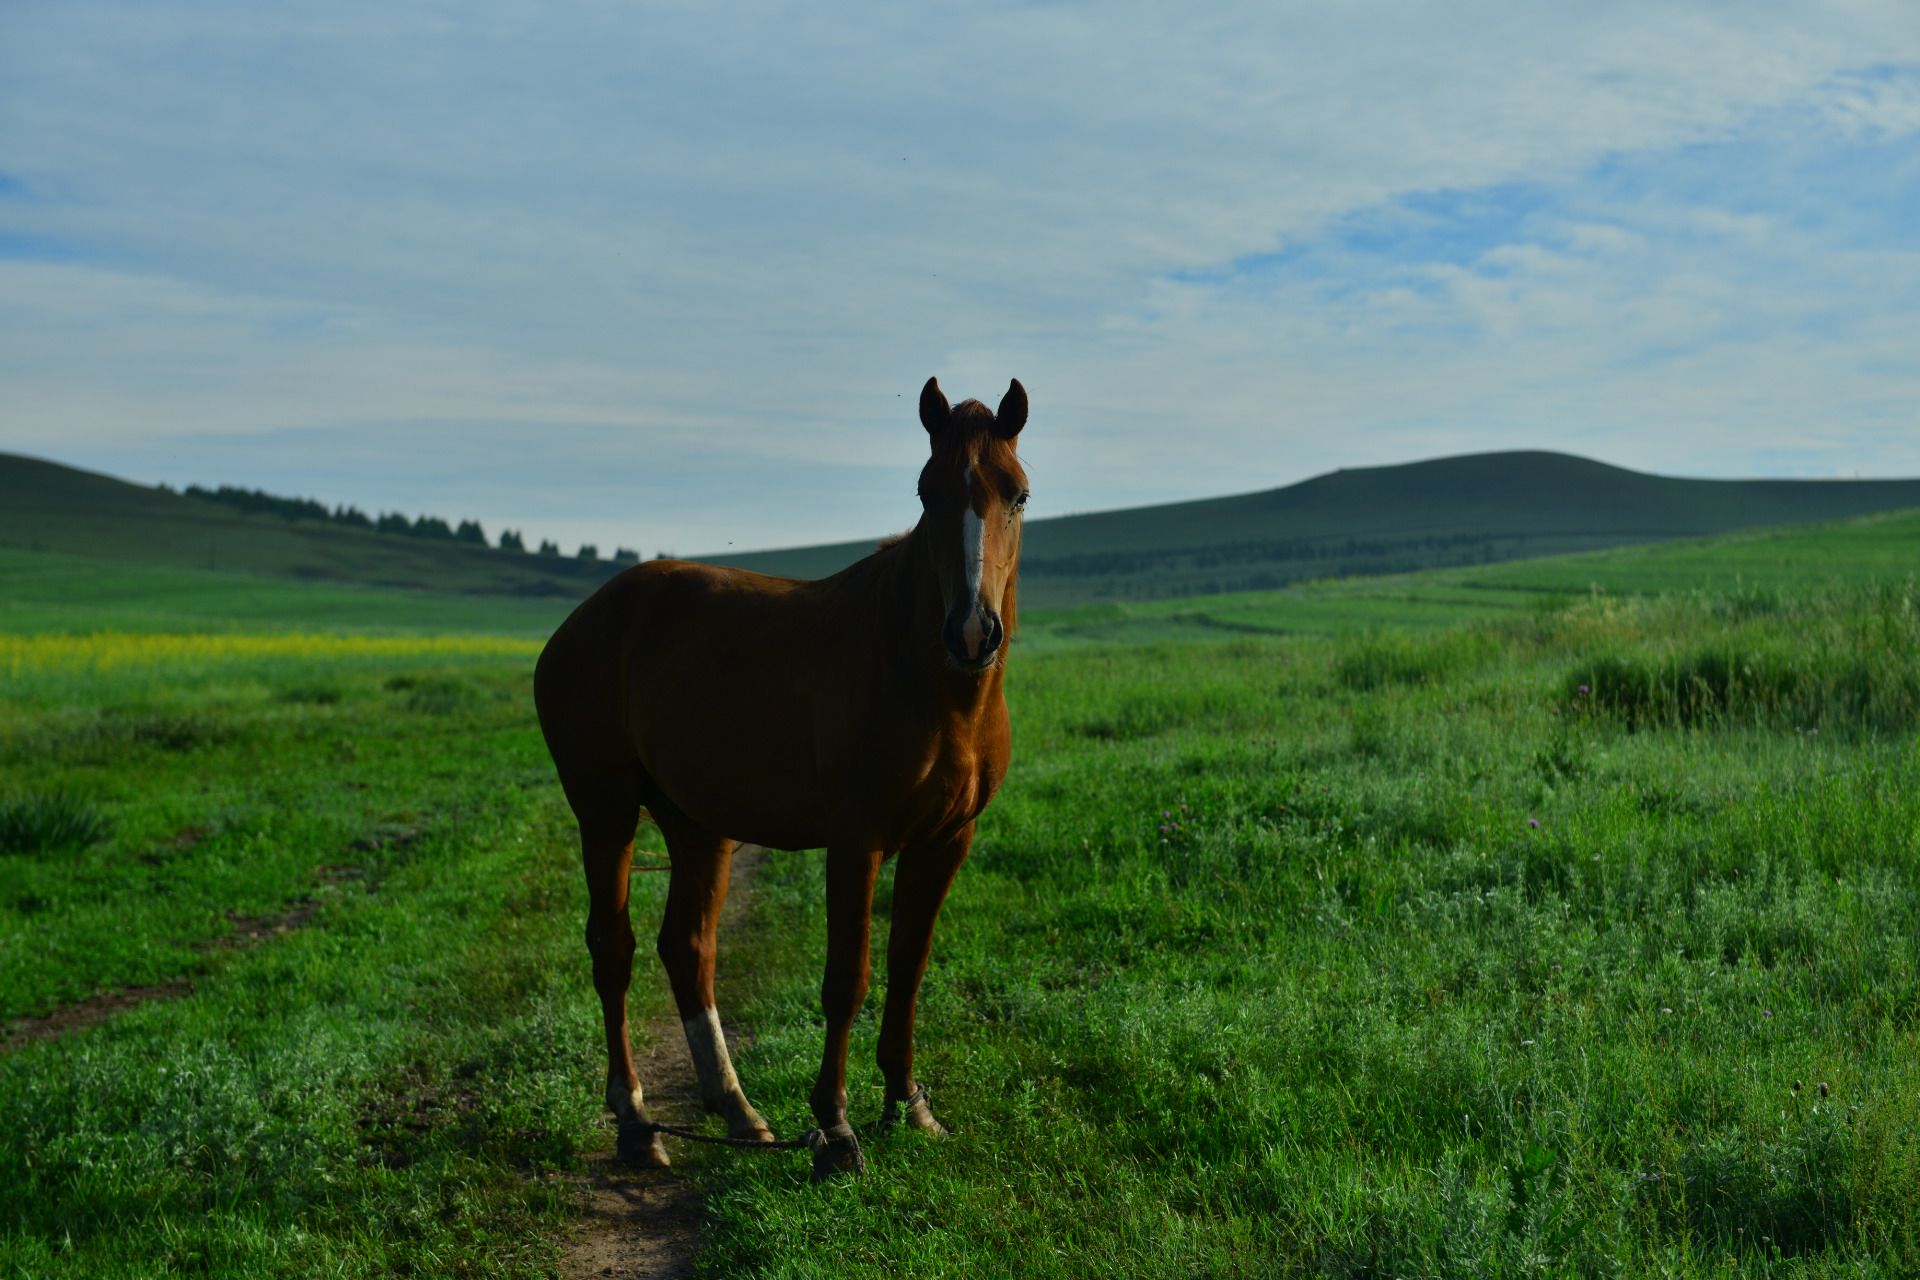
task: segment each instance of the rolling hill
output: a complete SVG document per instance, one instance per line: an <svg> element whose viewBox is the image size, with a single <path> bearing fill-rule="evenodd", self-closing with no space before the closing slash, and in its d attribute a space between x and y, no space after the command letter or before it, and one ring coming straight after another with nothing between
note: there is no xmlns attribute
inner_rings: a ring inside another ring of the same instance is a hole
<svg viewBox="0 0 1920 1280"><path fill-rule="evenodd" d="M393 535L264 513L244 513L224 504L139 485L37 458L0 453L0 547L151 565L423 591L576 600L619 568L608 562L506 552L478 546Z"/></svg>
<svg viewBox="0 0 1920 1280"><path fill-rule="evenodd" d="M1052 607L1101 600L1150 599L1278 587L1297 581L1529 558L1920 506L1920 480L1698 480L1655 476L1552 452L1503 452L1329 473L1288 487L1215 499L1030 521L1026 529L1021 582L1022 600ZM871 548L865 542L728 556L728 562L770 573L812 578L835 570Z"/></svg>
<svg viewBox="0 0 1920 1280"><path fill-rule="evenodd" d="M1029 606L1058 607L1107 600L1149 600L1279 587L1298 581L1482 564L1920 507L1920 480L1696 480L1653 476L1553 452L1507 452L1334 472L1287 487L1223 498L1030 521L1026 531L1021 597ZM314 582L534 600L565 607L617 570L611 563L506 552L258 514L19 455L0 454L0 548ZM818 577L833 573L872 549L865 541L702 558L787 576Z"/></svg>

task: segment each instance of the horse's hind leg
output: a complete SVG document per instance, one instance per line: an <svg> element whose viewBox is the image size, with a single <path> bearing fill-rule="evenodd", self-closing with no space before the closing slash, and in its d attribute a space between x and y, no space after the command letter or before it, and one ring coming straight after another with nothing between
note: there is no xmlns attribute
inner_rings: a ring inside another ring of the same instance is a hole
<svg viewBox="0 0 1920 1280"><path fill-rule="evenodd" d="M724 1116L730 1137L771 1140L772 1134L744 1094L733 1068L715 1005L714 986L718 921L726 898L733 848L732 841L696 830L686 820L670 813L655 813L666 837L673 870L657 946L675 996L707 1111Z"/></svg>
<svg viewBox="0 0 1920 1280"><path fill-rule="evenodd" d="M585 941L591 955L595 987L601 1002L608 1060L605 1102L618 1122L617 1150L620 1160L633 1165L663 1167L670 1163L659 1135L651 1130L631 1052L626 1000L636 946L628 909L628 883L639 804L637 796L629 800L615 796L584 806L576 802L576 813L580 816L583 863L590 901Z"/></svg>

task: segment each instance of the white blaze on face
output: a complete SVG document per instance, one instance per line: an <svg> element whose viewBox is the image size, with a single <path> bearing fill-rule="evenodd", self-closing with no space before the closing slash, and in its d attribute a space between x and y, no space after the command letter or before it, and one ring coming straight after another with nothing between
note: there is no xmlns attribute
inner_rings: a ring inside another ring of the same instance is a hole
<svg viewBox="0 0 1920 1280"><path fill-rule="evenodd" d="M970 466L966 476L968 500L963 510L962 544L964 560L968 613L962 632L963 649L970 658L978 655L984 643L986 628L980 604L980 592L984 569L985 543L985 525L983 519L973 510L972 491L975 474Z"/></svg>

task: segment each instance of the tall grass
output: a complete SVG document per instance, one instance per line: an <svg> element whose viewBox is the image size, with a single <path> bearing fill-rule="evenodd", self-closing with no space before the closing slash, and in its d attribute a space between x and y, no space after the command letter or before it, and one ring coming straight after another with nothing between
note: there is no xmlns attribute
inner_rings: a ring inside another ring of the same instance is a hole
<svg viewBox="0 0 1920 1280"><path fill-rule="evenodd" d="M1920 614L1914 585L1842 588L1796 600L1748 595L1642 604L1636 613L1663 616L1665 641L1623 648L1602 629L1588 635L1588 647L1560 681L1563 696L1590 699L1593 707L1631 728L1725 726L1896 733L1920 726ZM1614 627L1630 637L1639 626ZM1619 619L1614 621L1645 624L1647 618Z"/></svg>
<svg viewBox="0 0 1920 1280"><path fill-rule="evenodd" d="M27 854L83 848L104 840L112 830L110 824L92 805L63 790L47 793L32 793L0 799L0 854Z"/></svg>

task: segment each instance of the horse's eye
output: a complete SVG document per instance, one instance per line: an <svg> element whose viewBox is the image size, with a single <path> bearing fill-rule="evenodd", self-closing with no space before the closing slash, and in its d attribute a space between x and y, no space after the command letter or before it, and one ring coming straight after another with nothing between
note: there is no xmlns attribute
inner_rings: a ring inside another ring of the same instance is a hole
<svg viewBox="0 0 1920 1280"><path fill-rule="evenodd" d="M1027 490L1022 490L1019 494L1014 503L1015 509L1023 509L1028 500L1029 494Z"/></svg>

